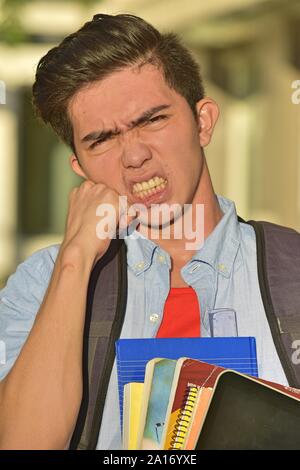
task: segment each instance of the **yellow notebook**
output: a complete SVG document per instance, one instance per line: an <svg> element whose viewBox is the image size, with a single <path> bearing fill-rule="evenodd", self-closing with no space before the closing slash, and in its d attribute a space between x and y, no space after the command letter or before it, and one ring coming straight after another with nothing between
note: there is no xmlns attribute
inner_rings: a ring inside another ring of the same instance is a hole
<svg viewBox="0 0 300 470"><path fill-rule="evenodd" d="M141 412L141 408L143 393L144 383L129 383L124 386L123 414L123 449L129 450L133 450L137 449L137 444L139 423Z"/></svg>

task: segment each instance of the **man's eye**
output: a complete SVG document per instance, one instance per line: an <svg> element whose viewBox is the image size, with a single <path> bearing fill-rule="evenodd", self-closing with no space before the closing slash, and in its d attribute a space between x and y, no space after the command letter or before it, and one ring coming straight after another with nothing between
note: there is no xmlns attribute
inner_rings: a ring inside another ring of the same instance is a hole
<svg viewBox="0 0 300 470"><path fill-rule="evenodd" d="M93 149L100 144L103 143L103 140L100 140L100 139L96 141L91 144L89 148L92 149Z"/></svg>
<svg viewBox="0 0 300 470"><path fill-rule="evenodd" d="M165 115L157 115L159 116L155 116L149 119L149 123L154 123L159 121L162 120L166 119L168 117Z"/></svg>
<svg viewBox="0 0 300 470"><path fill-rule="evenodd" d="M92 149L93 149L98 146L102 144L103 145L108 142L112 140L115 137L113 136L105 138L101 138L95 141L91 144L89 148Z"/></svg>

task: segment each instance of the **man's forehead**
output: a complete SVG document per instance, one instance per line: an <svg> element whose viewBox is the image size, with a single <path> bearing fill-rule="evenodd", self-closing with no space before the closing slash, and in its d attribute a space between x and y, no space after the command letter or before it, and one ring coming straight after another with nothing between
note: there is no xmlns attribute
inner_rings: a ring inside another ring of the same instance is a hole
<svg viewBox="0 0 300 470"><path fill-rule="evenodd" d="M138 73L136 69L127 68L114 73L100 81L89 84L77 92L71 101L69 107L69 114L73 124L82 127L83 123L87 118L91 122L99 120L100 116L105 121L120 119L121 121L128 122L137 118L143 113L149 109L171 100L171 96L175 92L165 82L164 78L160 70L153 66L143 66Z"/></svg>

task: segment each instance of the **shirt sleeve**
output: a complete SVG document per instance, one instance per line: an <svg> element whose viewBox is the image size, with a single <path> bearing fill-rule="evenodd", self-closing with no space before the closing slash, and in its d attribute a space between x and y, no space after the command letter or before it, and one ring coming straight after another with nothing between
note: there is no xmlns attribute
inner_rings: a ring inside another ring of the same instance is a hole
<svg viewBox="0 0 300 470"><path fill-rule="evenodd" d="M30 332L35 320L36 315L42 302L51 277L59 247L57 244L35 253L22 263L18 267L15 273L9 277L7 284L0 292L0 381L4 378L10 370L15 362Z"/></svg>

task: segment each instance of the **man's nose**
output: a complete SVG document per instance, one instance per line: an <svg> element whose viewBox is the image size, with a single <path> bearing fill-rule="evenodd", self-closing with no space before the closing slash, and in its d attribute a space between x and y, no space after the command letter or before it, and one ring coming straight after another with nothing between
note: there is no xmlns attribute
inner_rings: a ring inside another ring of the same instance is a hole
<svg viewBox="0 0 300 470"><path fill-rule="evenodd" d="M139 168L143 166L146 161L152 159L152 154L151 150L149 146L137 139L128 139L124 144L122 154L122 162L125 168Z"/></svg>

